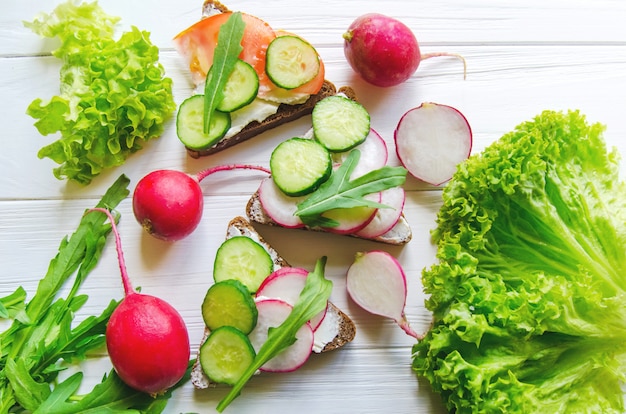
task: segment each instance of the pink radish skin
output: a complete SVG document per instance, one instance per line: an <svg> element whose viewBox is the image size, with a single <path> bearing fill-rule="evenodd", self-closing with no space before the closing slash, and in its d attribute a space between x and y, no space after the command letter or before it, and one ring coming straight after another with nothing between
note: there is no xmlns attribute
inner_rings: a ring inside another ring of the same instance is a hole
<svg viewBox="0 0 626 414"><path fill-rule="evenodd" d="M256 293L256 299L278 299L286 302L292 306L294 306L303 290L309 273L305 268L282 267L271 274L262 282ZM325 316L327 308L325 309L309 321L311 327L314 331L319 327Z"/></svg>
<svg viewBox="0 0 626 414"><path fill-rule="evenodd" d="M417 40L411 29L399 20L377 13L367 13L354 20L343 35L344 41L344 54L351 67L367 82L380 87L389 87L403 83L413 75L419 66L421 61L438 56L452 56L463 61L465 75L466 67L465 59L458 54L441 52L422 55Z"/></svg>
<svg viewBox="0 0 626 414"><path fill-rule="evenodd" d="M296 334L296 341L262 366L259 370L269 372L289 372L294 371L301 367L308 359L312 352L314 340L314 333L309 323L307 323L300 328ZM257 301L258 318L256 326L249 335L250 340L254 348L257 352L265 341L267 340L269 328L278 326L288 317L293 307L284 301L276 299L263 299Z"/></svg>
<svg viewBox="0 0 626 414"><path fill-rule="evenodd" d="M181 315L168 303L157 297L136 292L133 288L127 273L119 234L116 227L114 218L107 209L95 208L88 211L98 211L106 214L112 225L125 297L111 315L105 333L107 349L112 365L123 382L135 389L154 396L163 393L180 381L187 369L190 356L190 344L187 328Z"/></svg>
<svg viewBox="0 0 626 414"><path fill-rule="evenodd" d="M465 116L458 110L450 106L430 102L426 102L406 112L399 121L394 133L394 137L397 155L401 163L411 175L427 183L438 186L450 180L455 172L458 164L467 159L471 152L473 140L471 128Z"/></svg>
<svg viewBox="0 0 626 414"><path fill-rule="evenodd" d="M375 238L384 234L393 228L401 216L405 201L405 190L401 187L394 187L381 192L381 203L389 207L387 208L379 208L376 213L372 221L362 229L355 234L365 238Z"/></svg>
<svg viewBox="0 0 626 414"><path fill-rule="evenodd" d="M419 340L424 337L417 334L410 326L405 314L405 310L407 292L406 277L401 265L393 256L386 252L378 250L367 252L360 252L356 254L355 260L348 270L346 280L348 292L353 301L365 310L371 313L392 319L404 330L406 334Z"/></svg>
<svg viewBox="0 0 626 414"><path fill-rule="evenodd" d="M249 169L261 171L270 174L269 170L263 167L248 165L225 165L207 169L194 176L174 170L156 170L146 175L138 182L133 195L133 211L136 219L148 233L159 239L167 241L176 241L185 238L195 230L201 219L203 212L203 194L199 183L208 176L217 172L238 169Z"/></svg>
<svg viewBox="0 0 626 414"><path fill-rule="evenodd" d="M383 138L373 129L371 129L369 134L365 141L355 148L359 150L361 155L357 164L350 177L351 180L355 179L366 174L371 171L384 167L386 165L388 158L388 151L387 146ZM338 164L342 163L348 155L350 151L339 153L333 155L333 161Z"/></svg>

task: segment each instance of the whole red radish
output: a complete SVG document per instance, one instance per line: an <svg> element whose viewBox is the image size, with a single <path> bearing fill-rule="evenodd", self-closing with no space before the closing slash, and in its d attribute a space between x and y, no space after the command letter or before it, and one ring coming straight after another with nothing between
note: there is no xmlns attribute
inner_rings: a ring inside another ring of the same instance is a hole
<svg viewBox="0 0 626 414"><path fill-rule="evenodd" d="M269 170L263 167L247 165L225 165L215 167L205 170L194 176L175 170L156 170L143 177L138 183L133 194L133 211L136 219L148 233L157 238L167 241L175 241L185 238L196 229L202 217L203 211L203 193L199 184L205 177L219 171L238 169L251 169L263 171L269 174Z"/></svg>
<svg viewBox="0 0 626 414"><path fill-rule="evenodd" d="M461 59L465 66L465 61L460 55L451 53L443 53L421 54L417 40L410 28L397 19L378 13L369 13L356 18L343 35L344 41L344 53L351 67L366 81L376 86L385 87L395 86L407 80L416 71L422 60L437 56L453 56Z"/></svg>
<svg viewBox="0 0 626 414"><path fill-rule="evenodd" d="M119 236L114 219L107 209L95 208L89 211L99 211L106 214L110 220L115 238L119 264L125 296L110 317L105 334L108 353L113 366L122 381L134 389L153 395L157 395L164 392L177 383L184 375L188 366L190 355L190 343L187 329L183 319L176 309L163 300L154 296L139 293L133 289L127 273Z"/></svg>

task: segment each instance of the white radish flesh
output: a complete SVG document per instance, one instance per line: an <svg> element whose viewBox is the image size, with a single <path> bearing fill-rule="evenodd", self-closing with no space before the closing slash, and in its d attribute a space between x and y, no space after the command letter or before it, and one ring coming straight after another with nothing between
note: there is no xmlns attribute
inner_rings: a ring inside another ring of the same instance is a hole
<svg viewBox="0 0 626 414"><path fill-rule="evenodd" d="M314 337L313 330L308 322L300 328L296 334L296 341L262 366L259 370L270 372L290 372L295 370L302 366L308 359L312 352ZM258 352L261 346L267 341L269 328L276 327L283 323L290 313L292 309L291 305L284 301L276 299L263 299L256 302L258 313L257 325L249 335L249 338L256 352Z"/></svg>
<svg viewBox="0 0 626 414"><path fill-rule="evenodd" d="M408 335L421 340L421 336L414 332L410 326L405 314L405 308L407 291L406 276L399 262L393 256L386 252L378 250L367 252L360 252L356 254L355 260L348 270L346 278L347 290L352 300L365 310L371 313L393 319Z"/></svg>
<svg viewBox="0 0 626 414"><path fill-rule="evenodd" d="M450 106L428 102L406 112L401 118L394 133L397 156L402 164L411 175L427 183L434 185L440 185L450 180L455 172L458 164L469 158L472 146L472 133L470 125L464 115L456 109Z"/></svg>
<svg viewBox="0 0 626 414"><path fill-rule="evenodd" d="M378 209L373 207L354 207L352 208L347 208L335 209L324 212L322 216L337 221L338 225L334 227L324 227L325 230L331 233L344 235L349 234L354 234L362 229L370 223L374 218ZM374 193L365 196L368 200L380 203L380 193Z"/></svg>
<svg viewBox="0 0 626 414"><path fill-rule="evenodd" d="M381 192L381 203L389 207L385 208L379 208L376 213L372 221L362 229L354 234L364 238L375 238L384 234L394 227L402 213L405 201L405 190L401 187L394 187Z"/></svg>
<svg viewBox="0 0 626 414"><path fill-rule="evenodd" d="M290 267L282 267L271 274L263 281L256 293L256 299L266 298L271 299L278 299L286 302L292 306L294 306L303 290L309 273L306 269ZM324 318L327 308L326 308L309 321L311 328L315 331L319 326Z"/></svg>
<svg viewBox="0 0 626 414"><path fill-rule="evenodd" d="M384 140L374 129L370 129L370 132L365 141L356 147L354 148L360 150L360 156L359 161L351 174L350 179L353 180L368 173L369 172L383 167L386 165L388 158L388 151L387 146ZM350 151L333 154L333 161L338 164L341 164L347 157Z"/></svg>
<svg viewBox="0 0 626 414"><path fill-rule="evenodd" d="M291 197L284 194L275 184L271 178L264 179L259 188L259 199L262 206L266 213L273 221L286 228L300 228L304 226L302 220L294 214L297 210L297 204L302 201L306 197Z"/></svg>

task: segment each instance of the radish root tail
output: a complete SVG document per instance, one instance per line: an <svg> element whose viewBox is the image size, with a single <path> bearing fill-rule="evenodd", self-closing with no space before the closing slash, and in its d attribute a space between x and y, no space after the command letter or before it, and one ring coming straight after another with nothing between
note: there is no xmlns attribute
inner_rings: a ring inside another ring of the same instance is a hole
<svg viewBox="0 0 626 414"><path fill-rule="evenodd" d="M423 54L421 56L421 60L424 60L435 57L439 57L443 56L454 57L462 61L463 65L463 70L464 78L463 76L464 81L466 79L467 71L467 64L465 58L461 55L456 53L440 52L433 52L435 53L431 53Z"/></svg>

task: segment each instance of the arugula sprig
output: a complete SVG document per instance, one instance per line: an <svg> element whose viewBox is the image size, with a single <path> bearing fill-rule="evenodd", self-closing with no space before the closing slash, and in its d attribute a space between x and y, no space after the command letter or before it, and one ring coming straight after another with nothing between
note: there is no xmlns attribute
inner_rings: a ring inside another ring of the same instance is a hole
<svg viewBox="0 0 626 414"><path fill-rule="evenodd" d="M360 150L353 150L343 162L339 168L331 174L330 178L297 206L296 215L300 217L304 223L310 226L336 227L339 223L334 220L324 217L323 213L333 209L360 207L387 208L389 206L366 199L366 195L402 185L406 179L407 170L402 167L396 167L386 166L368 173L353 180L350 177L360 158Z"/></svg>
<svg viewBox="0 0 626 414"><path fill-rule="evenodd" d="M327 258L323 257L317 261L313 272L309 273L306 279L305 285L293 309L283 323L277 327L269 329L267 340L258 351L253 362L226 396L218 404L217 411L221 412L238 396L245 385L258 369L275 356L296 341L296 333L309 320L324 309L330 296L333 284L324 275L324 269Z"/></svg>
<svg viewBox="0 0 626 414"><path fill-rule="evenodd" d="M243 37L245 26L240 12L234 12L220 28L218 35L218 40L213 59L213 64L207 74L204 93L204 133L208 134L210 129L212 116L215 112L217 107L224 97L224 88L229 77L233 71L239 55L243 49L241 42Z"/></svg>
<svg viewBox="0 0 626 414"><path fill-rule="evenodd" d="M74 317L86 302L88 297L77 292L100 258L111 228L102 215L84 215L75 232L61 241L57 254L51 261L45 276L40 280L36 292L28 302L24 287L19 287L12 293L0 299L0 317L12 319L10 326L0 334L0 413L29 411L34 413L61 414L92 412L131 412L158 413L162 411L169 394L159 396L156 400L123 384L112 370L90 393L79 396L74 394L80 384L82 374L78 373L55 386L59 372L65 369L66 363L86 358L89 353L102 347L105 341L106 323L119 302L113 299L98 316L89 316L79 323L74 325ZM128 196L129 179L122 174L98 202L97 207L112 209ZM73 283L65 297L60 297L60 292L74 274Z"/></svg>

